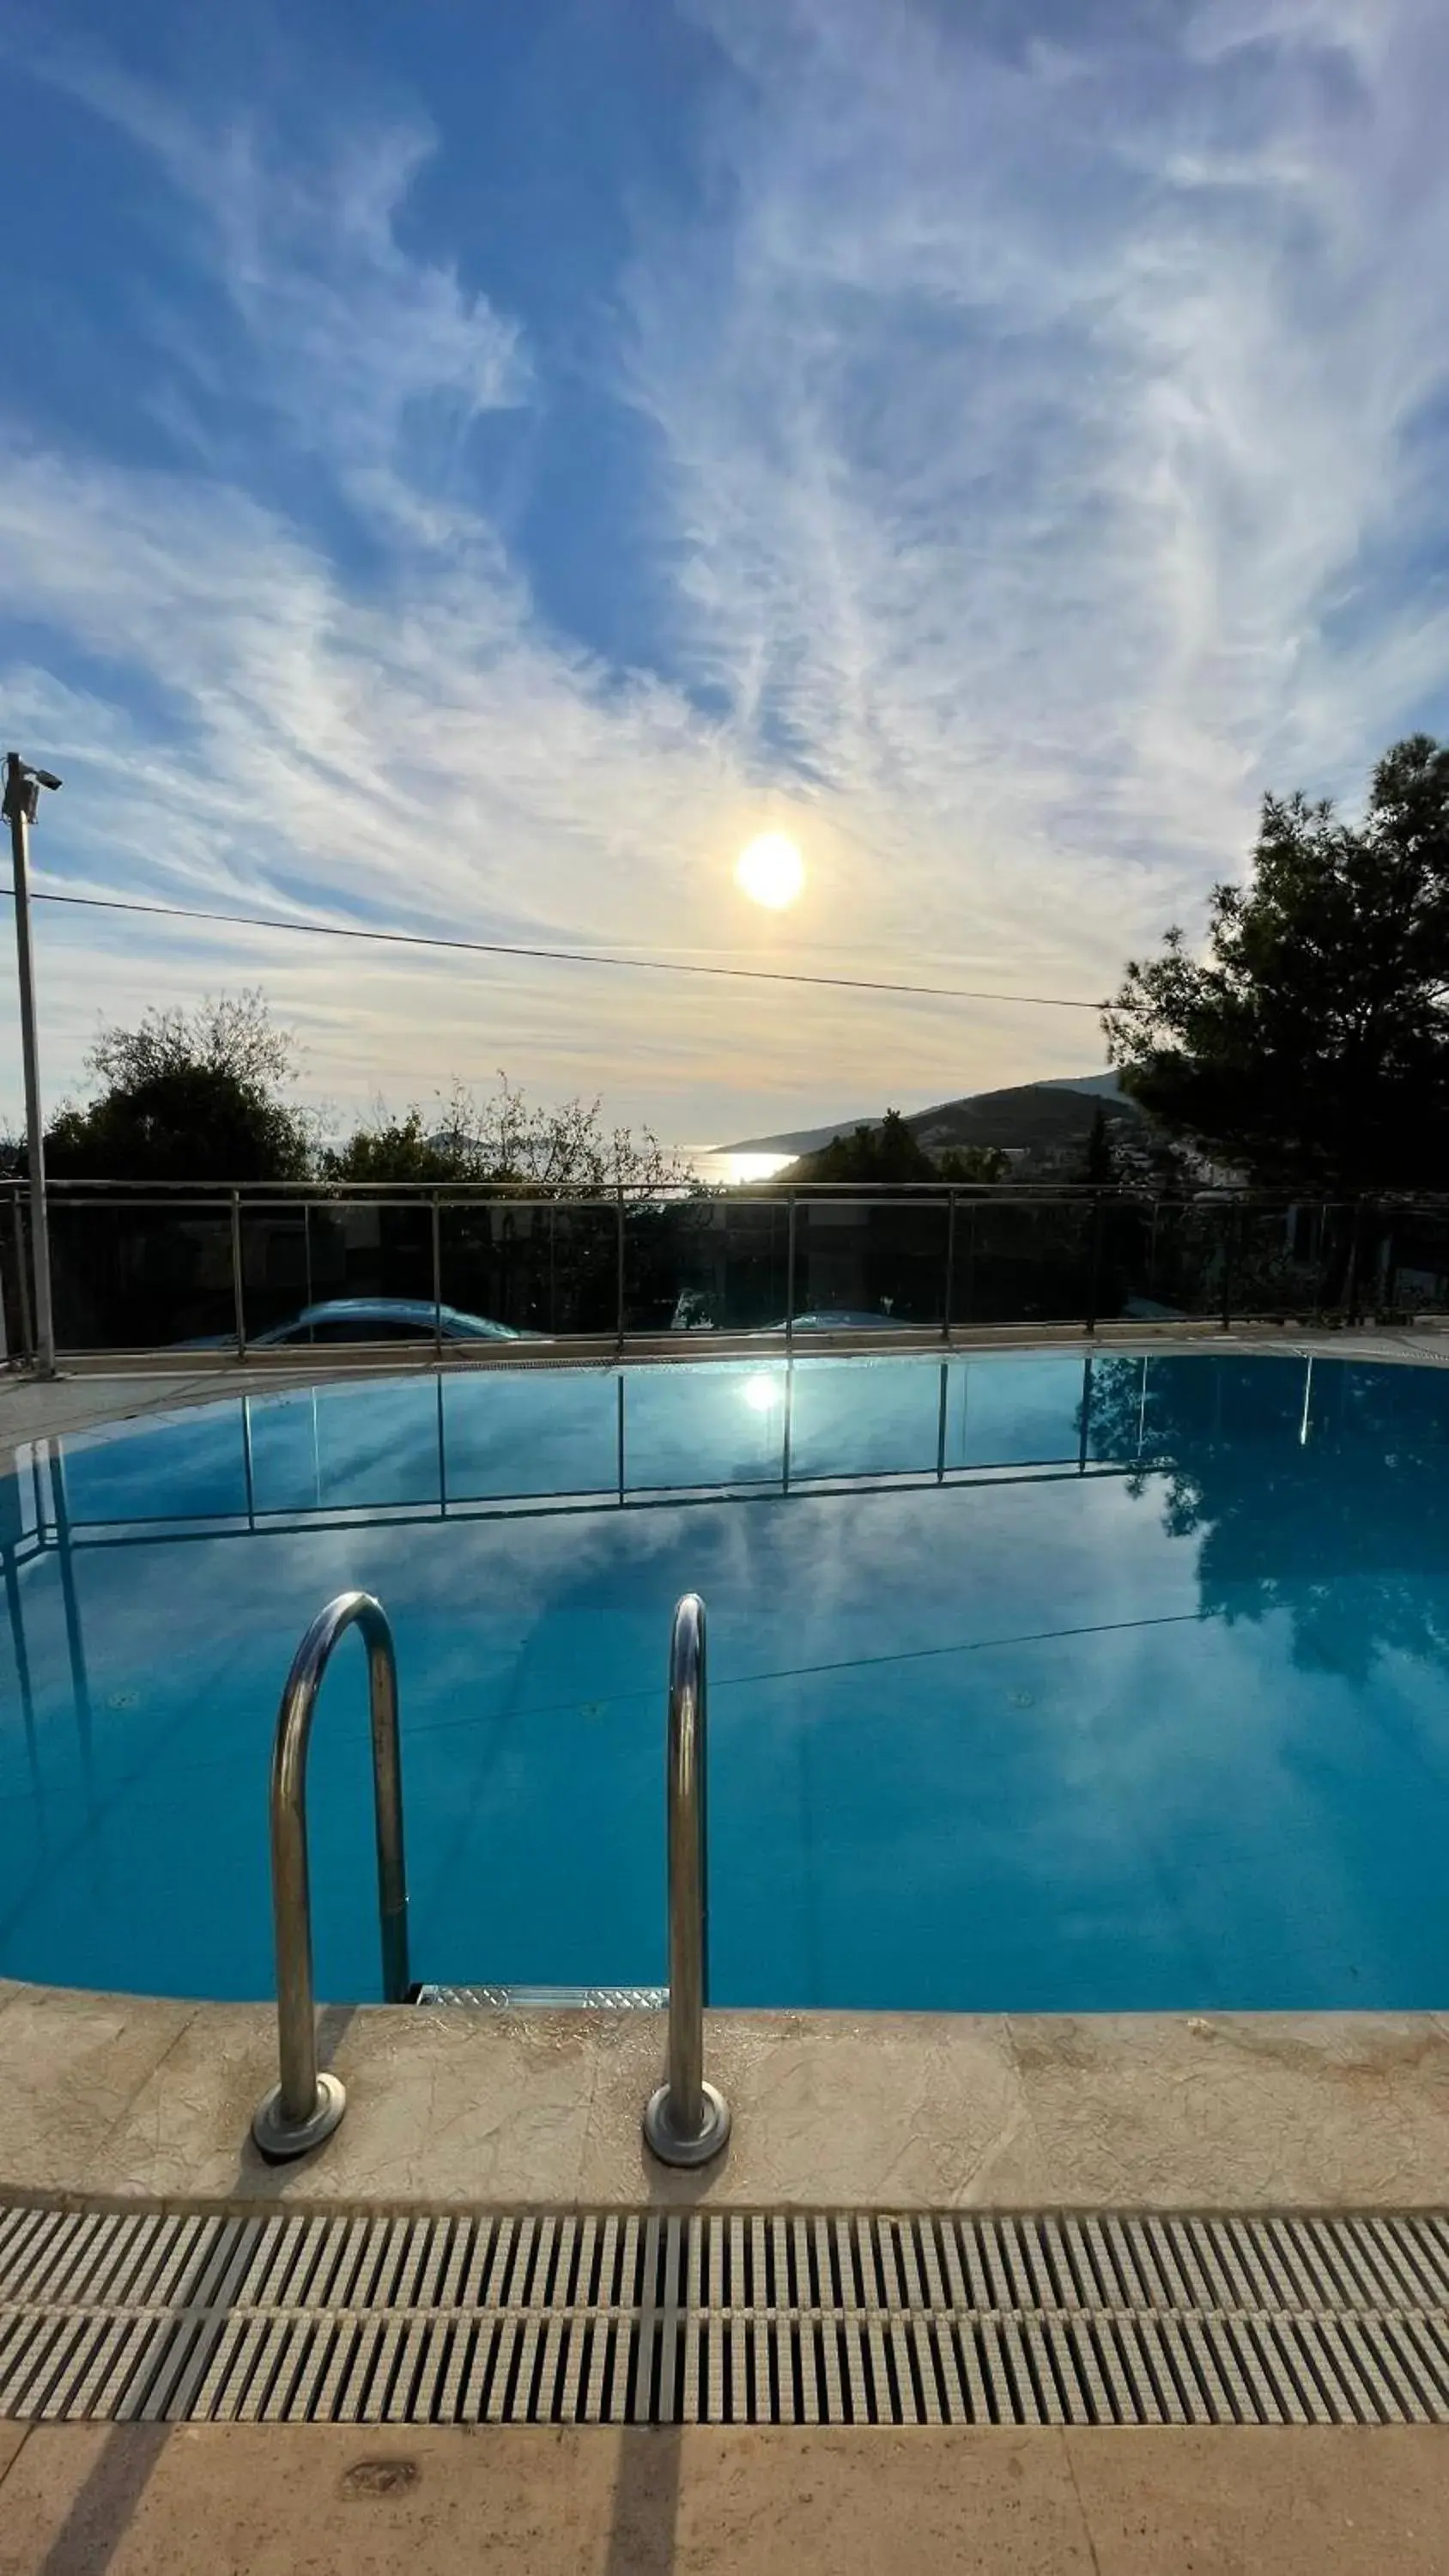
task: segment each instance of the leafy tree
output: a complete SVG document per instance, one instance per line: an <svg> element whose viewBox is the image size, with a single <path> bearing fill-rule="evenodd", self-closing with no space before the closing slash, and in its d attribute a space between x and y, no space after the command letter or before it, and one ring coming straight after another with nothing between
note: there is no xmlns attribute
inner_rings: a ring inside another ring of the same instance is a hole
<svg viewBox="0 0 1449 2576"><path fill-rule="evenodd" d="M343 1146L324 1149L320 1159L324 1179L385 1183L416 1182L439 1184L493 1177L479 1168L480 1159L469 1140L452 1132L430 1130L416 1104L400 1116L392 1115L380 1104L371 1123L358 1127Z"/></svg>
<svg viewBox="0 0 1449 2576"><path fill-rule="evenodd" d="M1171 930L1157 959L1131 963L1102 1024L1125 1090L1170 1127L1260 1183L1349 1193L1439 1183L1449 1147L1449 748L1418 734L1392 748L1376 766L1362 823L1341 821L1331 802L1266 796L1249 883L1214 888L1206 957L1192 958L1179 928Z"/></svg>
<svg viewBox="0 0 1449 2576"><path fill-rule="evenodd" d="M254 1091L273 1091L296 1076L300 1052L294 1033L273 1024L268 1003L260 988L250 988L237 995L204 1000L193 1012L148 1010L135 1030L113 1025L102 1029L86 1057L87 1066L113 1090L129 1091L176 1074L204 1069Z"/></svg>
<svg viewBox="0 0 1449 2576"><path fill-rule="evenodd" d="M555 1107L532 1103L502 1074L496 1094L480 1102L464 1085L439 1100L431 1123L416 1104L398 1118L382 1108L343 1145L322 1155L322 1175L333 1180L365 1181L486 1182L504 1188L560 1192L625 1190L633 1198L691 1181L690 1168L661 1145L650 1129L605 1128L599 1100L575 1098Z"/></svg>
<svg viewBox="0 0 1449 2576"><path fill-rule="evenodd" d="M312 1160L311 1124L306 1114L282 1097L295 1070L298 1051L292 1033L277 1027L259 990L203 1002L193 1012L148 1010L137 1028L104 1027L88 1054L87 1067L106 1087L90 1106L63 1105L46 1135L47 1170L56 1178L225 1182L306 1177Z"/></svg>
<svg viewBox="0 0 1449 2576"><path fill-rule="evenodd" d="M826 1147L804 1156L778 1178L790 1183L831 1182L870 1184L934 1181L939 1177L938 1168L896 1110L888 1107L880 1126L859 1125L849 1134L837 1135Z"/></svg>
<svg viewBox="0 0 1449 2576"><path fill-rule="evenodd" d="M1010 1169L1008 1156L1004 1149L986 1146L963 1146L944 1149L937 1159L936 1170L940 1178L948 1183L993 1184L1007 1177Z"/></svg>
<svg viewBox="0 0 1449 2576"><path fill-rule="evenodd" d="M879 1126L859 1125L851 1133L838 1135L825 1147L804 1157L776 1178L779 1183L838 1182L862 1185L942 1181L967 1184L991 1183L1003 1178L1008 1167L1006 1154L999 1148L969 1146L948 1148L937 1157L924 1149L898 1111L888 1108Z"/></svg>
<svg viewBox="0 0 1449 2576"><path fill-rule="evenodd" d="M1168 1534L1198 1540L1197 1578L1200 1614L1230 1624L1282 1614L1291 1622L1294 1661L1301 1669L1333 1673L1362 1684L1387 1652L1449 1668L1449 1597L1443 1573L1449 1549L1449 1384L1430 1371L1335 1363L1310 1371L1303 1361L1188 1358L1142 1360L1112 1357L1094 1362L1088 1433L1091 1457L1128 1466L1130 1492L1157 1497Z"/></svg>
<svg viewBox="0 0 1449 2576"><path fill-rule="evenodd" d="M1115 1185L1119 1177L1105 1109L1099 1100L1094 1113L1086 1144L1083 1177L1088 1185L1105 1189Z"/></svg>

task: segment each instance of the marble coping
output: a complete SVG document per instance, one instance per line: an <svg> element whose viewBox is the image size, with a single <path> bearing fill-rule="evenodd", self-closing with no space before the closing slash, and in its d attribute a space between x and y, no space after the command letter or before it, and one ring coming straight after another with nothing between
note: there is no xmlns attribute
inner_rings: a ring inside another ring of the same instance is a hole
<svg viewBox="0 0 1449 2576"><path fill-rule="evenodd" d="M706 2070L730 2100L735 2127L723 2157L703 2173L664 2172L643 2149L639 2115L663 2065L663 2014L370 2006L322 2011L319 2050L347 2085L348 2111L338 2132L309 2158L274 2168L250 2144L252 2107L276 2076L273 2009L14 1984L0 1989L0 2200L227 2209L717 2206L1048 2209L1440 2208L1449 2204L1449 2016L1366 2014L1036 2017L717 2011L707 2017Z"/></svg>

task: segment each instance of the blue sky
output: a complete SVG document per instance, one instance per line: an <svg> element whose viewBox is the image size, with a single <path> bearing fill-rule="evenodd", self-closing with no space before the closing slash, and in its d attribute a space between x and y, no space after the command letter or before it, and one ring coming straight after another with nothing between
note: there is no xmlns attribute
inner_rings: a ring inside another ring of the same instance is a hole
<svg viewBox="0 0 1449 2576"><path fill-rule="evenodd" d="M509 0L132 2L126 10L51 0L0 14L9 114L0 185L15 365L0 384L0 694L6 739L65 775L36 838L42 884L481 936L1089 995L1243 860L1265 785L1355 795L1377 750L1414 725L1449 731L1449 12L1424 0ZM306 1041L306 1091L345 1109L507 1070L540 1094L589 1091L683 1142L1094 1065L1102 1044L1084 1016L396 955L336 943L41 910L47 1088L73 1088L98 1017L260 981ZM730 880L741 843L771 827L800 841L810 883L790 915L752 912ZM0 1022L0 1103L19 1108L12 1007Z"/></svg>

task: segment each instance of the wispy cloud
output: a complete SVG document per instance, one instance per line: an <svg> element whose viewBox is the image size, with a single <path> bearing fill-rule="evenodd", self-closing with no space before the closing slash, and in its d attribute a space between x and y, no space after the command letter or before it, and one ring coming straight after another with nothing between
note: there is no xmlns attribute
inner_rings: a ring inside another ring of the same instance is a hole
<svg viewBox="0 0 1449 2576"><path fill-rule="evenodd" d="M1264 784L1348 790L1395 729L1442 718L1449 673L1449 190L1434 125L1449 70L1449 27L1436 0L1216 0L1180 13L1054 0L1012 14L857 0L697 0L720 63L695 214L639 220L598 399L619 405L658 464L642 539L665 616L621 668L550 625L488 482L491 425L545 413L557 392L524 311L465 282L464 252L415 218L431 137L420 110L316 132L310 153L284 152L259 98L216 118L88 56L51 62L77 109L123 135L171 191L190 292L155 291L157 404L178 433L161 463L125 461L81 423L41 443L13 386L0 456L0 540L8 586L39 630L2 675L12 726L69 775L41 848L81 884L513 936L740 952L782 941L816 964L971 965L974 979L1103 990L1123 955L1240 862ZM351 1096L509 1065L542 1088L590 1084L680 1133L1085 1065L1098 1051L1091 1021L943 1011L552 975L461 983L456 973L238 942L237 954L311 1029L316 1087ZM97 1006L223 974L218 944L52 929L71 973L46 1007L67 1073ZM792 925L742 924L726 874L741 836L783 813L808 842L813 893Z"/></svg>
<svg viewBox="0 0 1449 2576"><path fill-rule="evenodd" d="M1419 579L1449 535L1441 445L1414 439L1444 389L1449 312L1449 191L1431 130L1449 51L1443 14L1421 4L1202 10L1174 48L1132 37L1133 12L1093 13L1079 45L1003 56L972 40L966 15L800 0L788 9L718 7L709 20L755 82L723 148L737 171L729 250L705 237L690 264L642 258L633 279L634 391L668 439L687 563L688 647L749 727L772 726L833 792L961 853L968 882L980 845L1060 902L1113 876L1123 905L1139 908L1132 862L1185 895L1240 845L1266 771L1341 784L1449 675L1449 596ZM1356 628L1386 552L1400 578ZM700 277L731 276L724 324ZM940 885L937 927L958 903L960 879Z"/></svg>

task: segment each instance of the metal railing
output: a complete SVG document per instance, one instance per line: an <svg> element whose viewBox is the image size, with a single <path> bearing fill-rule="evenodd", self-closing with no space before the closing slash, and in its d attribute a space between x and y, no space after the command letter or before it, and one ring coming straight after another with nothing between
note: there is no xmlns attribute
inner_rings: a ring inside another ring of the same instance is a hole
<svg viewBox="0 0 1449 2576"><path fill-rule="evenodd" d="M374 1317L376 1345L407 1339L463 1359L506 1349L486 1328L605 1346L711 1331L801 1344L832 1327L942 1338L988 1326L1094 1329L1110 1323L1341 1321L1449 1311L1449 1199L1307 1201L1242 1192L1168 1198L1147 1189L925 1184L893 1188L822 1185L742 1190L526 1194L483 1186L263 1184L213 1190L59 1182L47 1189L58 1345L65 1356L211 1351L218 1359L373 1340L373 1327L338 1316L335 1301L361 1301ZM0 1181L0 1290L12 1363L37 1355L29 1218L23 1184Z"/></svg>
<svg viewBox="0 0 1449 2576"><path fill-rule="evenodd" d="M724 2149L730 2130L730 2109L718 2090L703 2078L703 2013L708 2000L707 1694L705 1606L691 1593L677 1603L670 1647L667 1748L667 1812L669 1993L666 2081L650 2096L643 2115L644 2136L652 2154L666 2165L699 2167Z"/></svg>
<svg viewBox="0 0 1449 2576"><path fill-rule="evenodd" d="M396 1668L390 1626L380 1604L369 1594L353 1590L337 1596L313 1621L297 1650L281 1697L270 1780L270 1834L280 2062L279 2081L258 2107L251 2126L255 2144L268 2159L283 2160L307 2153L335 2130L346 2108L345 2089L336 2074L318 2068L306 1811L307 1752L317 1696L333 1647L353 1623L360 1628L367 1648L384 1999L406 2001L410 1983Z"/></svg>

